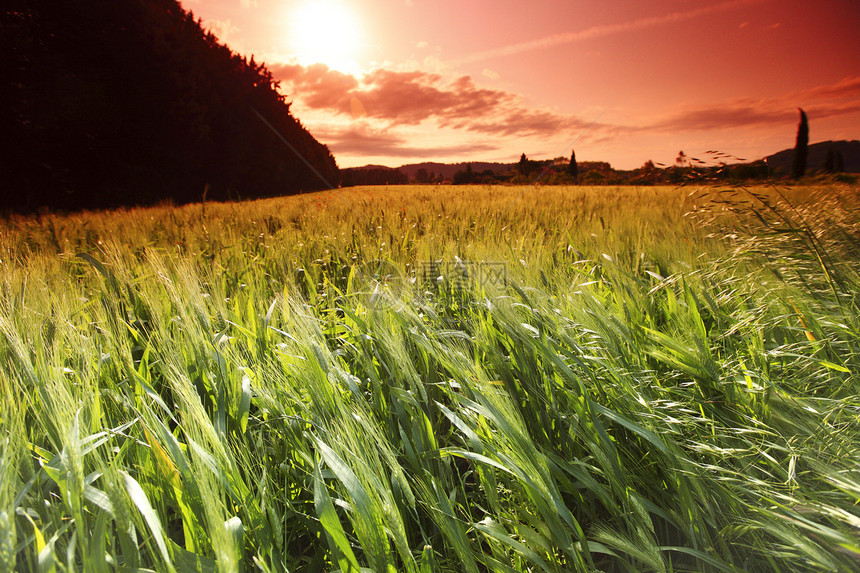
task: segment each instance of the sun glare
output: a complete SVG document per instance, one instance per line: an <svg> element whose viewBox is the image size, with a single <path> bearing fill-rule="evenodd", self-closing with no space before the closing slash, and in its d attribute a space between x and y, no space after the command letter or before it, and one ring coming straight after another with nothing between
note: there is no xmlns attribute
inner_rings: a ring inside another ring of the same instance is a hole
<svg viewBox="0 0 860 573"><path fill-rule="evenodd" d="M337 0L311 0L300 4L292 15L291 43L296 55L303 64L323 63L334 69L347 72L357 71L358 65L357 61L361 44L361 34L359 20L346 4Z"/></svg>

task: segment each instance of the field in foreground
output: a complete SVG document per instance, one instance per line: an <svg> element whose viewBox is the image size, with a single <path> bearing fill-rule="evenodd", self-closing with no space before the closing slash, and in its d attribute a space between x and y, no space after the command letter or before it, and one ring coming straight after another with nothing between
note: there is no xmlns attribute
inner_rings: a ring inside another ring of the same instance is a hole
<svg viewBox="0 0 860 573"><path fill-rule="evenodd" d="M403 187L363 188L242 204L211 204L2 221L0 232L0 570L47 571L721 571L843 571L860 569L860 216L857 188L752 189Z"/></svg>

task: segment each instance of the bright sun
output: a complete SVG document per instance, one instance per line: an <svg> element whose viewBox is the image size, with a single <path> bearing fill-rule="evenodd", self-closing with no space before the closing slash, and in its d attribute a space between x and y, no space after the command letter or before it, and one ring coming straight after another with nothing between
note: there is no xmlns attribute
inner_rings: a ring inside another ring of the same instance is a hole
<svg viewBox="0 0 860 573"><path fill-rule="evenodd" d="M323 63L334 69L351 72L358 68L357 60L361 42L360 23L348 6L337 0L309 0L298 6L292 15L291 43L298 57L304 64Z"/></svg>

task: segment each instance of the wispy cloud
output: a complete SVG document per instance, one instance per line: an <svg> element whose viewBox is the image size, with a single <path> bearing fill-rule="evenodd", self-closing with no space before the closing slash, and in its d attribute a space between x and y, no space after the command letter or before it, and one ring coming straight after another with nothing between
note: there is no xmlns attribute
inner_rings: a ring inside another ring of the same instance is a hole
<svg viewBox="0 0 860 573"><path fill-rule="evenodd" d="M473 120L462 125L462 127L471 131L492 135L501 136L557 135L563 133L584 129L589 122L574 117L538 110L530 110L518 108L494 117ZM602 129L609 126L599 125L596 129Z"/></svg>
<svg viewBox="0 0 860 573"><path fill-rule="evenodd" d="M716 5L690 10L679 11L660 16L642 18L622 23L594 26L581 31L557 34L534 40L477 52L455 59L454 64L470 63L537 50L619 34L682 22L763 2L768 0L730 0Z"/></svg>
<svg viewBox="0 0 860 573"><path fill-rule="evenodd" d="M796 122L797 116L796 108L788 105L775 106L768 104L763 105L753 100L737 101L705 106L686 111L651 126L650 129L662 131L698 131L758 127L792 124ZM822 119L850 115L860 112L860 101L831 104L812 104L803 108L811 120Z"/></svg>
<svg viewBox="0 0 860 573"><path fill-rule="evenodd" d="M652 124L649 129L664 131L685 130L689 131L725 129L793 124L797 116L796 107L803 107L810 119L822 119L853 114L860 112L860 76L846 78L833 84L818 86L777 97L765 98L741 98L692 107L685 108L665 119Z"/></svg>
<svg viewBox="0 0 860 573"><path fill-rule="evenodd" d="M460 155L471 155L475 153L498 151L498 146L486 143L471 143L447 146L410 146L404 136L394 134L389 130L383 130L375 129L365 123L345 128L322 127L315 130L315 135L329 146L335 154L408 158L419 158L448 157Z"/></svg>
<svg viewBox="0 0 860 573"><path fill-rule="evenodd" d="M819 86L800 91L791 96L803 99L822 99L845 98L860 98L860 76L851 76L830 85Z"/></svg>

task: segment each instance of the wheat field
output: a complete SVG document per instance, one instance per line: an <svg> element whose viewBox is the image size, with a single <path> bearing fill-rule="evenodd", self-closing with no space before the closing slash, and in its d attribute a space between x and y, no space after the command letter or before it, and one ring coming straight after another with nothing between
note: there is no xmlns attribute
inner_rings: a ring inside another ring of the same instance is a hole
<svg viewBox="0 0 860 573"><path fill-rule="evenodd" d="M365 187L242 203L152 207L106 212L4 218L0 223L0 571L297 571L549 571L844 571L860 569L860 205L857 187L824 185L817 187Z"/></svg>

